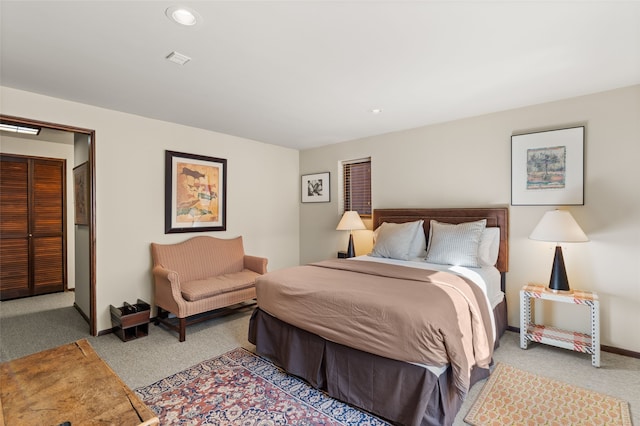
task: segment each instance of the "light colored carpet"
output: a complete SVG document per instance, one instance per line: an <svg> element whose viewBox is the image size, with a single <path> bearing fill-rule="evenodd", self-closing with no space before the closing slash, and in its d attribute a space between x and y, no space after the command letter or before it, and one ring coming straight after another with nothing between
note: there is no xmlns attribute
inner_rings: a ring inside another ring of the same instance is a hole
<svg viewBox="0 0 640 426"><path fill-rule="evenodd" d="M591 355L585 354L541 344L529 344L528 349L524 350L519 347L519 333L506 332L500 340L500 347L494 352L494 361L498 363L503 362L529 372L602 393L628 401L630 408L633 425L640 425L640 359L605 352L601 352L601 368L596 368L591 365ZM465 425L463 419L478 396L488 378L477 383L472 387L457 416L454 425L459 426Z"/></svg>
<svg viewBox="0 0 640 426"><path fill-rule="evenodd" d="M74 298L74 292L68 292L0 302L0 361L7 361L89 337L90 328L88 324L73 306Z"/></svg>
<svg viewBox="0 0 640 426"><path fill-rule="evenodd" d="M96 337L89 336L89 327L73 307L74 293L70 292L4 302L0 302L0 360L5 361L64 344L86 337L96 351L124 381L132 389L142 387L238 347L243 347L251 351L255 349L247 340L248 325L250 313L241 313L204 322L187 328L186 342L178 342L177 334L161 327L149 326L149 335L126 343L113 334ZM501 339L500 346L494 354L495 361L509 364L530 372L629 401L633 424L640 426L640 360L605 352L601 354L601 368L591 367L591 356L541 344L530 344L527 350L519 349L519 334L508 331ZM482 380L472 387L454 422L455 426L465 426L463 419L478 396L486 380ZM70 313L69 317L53 319L45 312L67 307Z"/></svg>
<svg viewBox="0 0 640 426"><path fill-rule="evenodd" d="M464 420L473 426L508 425L520 424L594 426L631 426L628 402L623 400L521 370L504 363L498 363Z"/></svg>

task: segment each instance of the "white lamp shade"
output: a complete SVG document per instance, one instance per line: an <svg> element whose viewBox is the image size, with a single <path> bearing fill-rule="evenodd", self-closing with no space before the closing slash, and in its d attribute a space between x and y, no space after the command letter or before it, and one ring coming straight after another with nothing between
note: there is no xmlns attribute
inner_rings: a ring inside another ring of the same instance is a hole
<svg viewBox="0 0 640 426"><path fill-rule="evenodd" d="M367 229L360 217L357 211L346 211L343 215L336 229L337 230L360 230Z"/></svg>
<svg viewBox="0 0 640 426"><path fill-rule="evenodd" d="M554 210L546 212L529 237L529 239L552 242L584 242L589 241L589 239L569 212L562 210Z"/></svg>

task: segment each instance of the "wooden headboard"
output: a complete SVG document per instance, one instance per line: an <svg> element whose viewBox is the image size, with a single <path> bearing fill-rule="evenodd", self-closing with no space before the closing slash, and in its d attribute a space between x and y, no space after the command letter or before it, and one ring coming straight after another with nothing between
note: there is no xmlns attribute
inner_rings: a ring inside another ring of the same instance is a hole
<svg viewBox="0 0 640 426"><path fill-rule="evenodd" d="M431 219L441 222L455 224L483 219L487 220L487 227L500 227L500 245L497 263L497 269L503 274L508 271L508 207L497 207L495 208L438 208L434 209L412 208L386 209L376 209L373 213L373 223L372 225L374 230L384 222L393 223L402 223L423 219L425 234L428 239Z"/></svg>

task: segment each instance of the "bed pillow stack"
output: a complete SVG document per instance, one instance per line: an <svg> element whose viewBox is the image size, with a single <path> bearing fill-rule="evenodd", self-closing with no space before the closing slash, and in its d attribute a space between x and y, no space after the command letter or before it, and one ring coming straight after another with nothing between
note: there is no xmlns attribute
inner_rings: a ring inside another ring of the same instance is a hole
<svg viewBox="0 0 640 426"><path fill-rule="evenodd" d="M500 240L500 229L496 227L487 228L485 219L457 224L442 223L431 219L428 245L424 231L424 220L402 223L393 223L383 222L374 232L374 246L370 256L403 260L412 260L423 257L427 263L472 267L495 266L498 257Z"/></svg>
<svg viewBox="0 0 640 426"><path fill-rule="evenodd" d="M370 255L376 257L389 258L403 260L407 260L424 257L426 250L426 239L423 226L425 224L423 220L403 223L391 223L383 222L374 232L374 247Z"/></svg>

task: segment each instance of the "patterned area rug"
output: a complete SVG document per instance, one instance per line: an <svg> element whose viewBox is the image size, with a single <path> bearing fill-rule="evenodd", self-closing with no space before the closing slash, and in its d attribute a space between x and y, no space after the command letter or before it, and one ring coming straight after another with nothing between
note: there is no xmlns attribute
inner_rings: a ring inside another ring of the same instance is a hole
<svg viewBox="0 0 640 426"><path fill-rule="evenodd" d="M610 426L617 425L631 426L629 405L626 401L520 370L507 364L498 363L464 420L474 426L497 425L583 425L587 426L606 425Z"/></svg>
<svg viewBox="0 0 640 426"><path fill-rule="evenodd" d="M227 353L204 362L145 387L134 390L136 394L158 415L161 425L267 425L360 425L364 426L387 425L384 421L331 398L297 378L288 375L268 361L242 348L237 348Z"/></svg>

